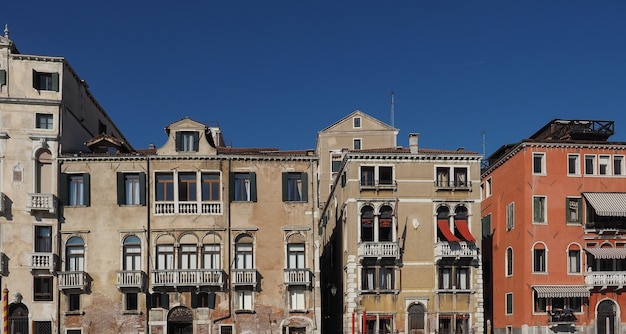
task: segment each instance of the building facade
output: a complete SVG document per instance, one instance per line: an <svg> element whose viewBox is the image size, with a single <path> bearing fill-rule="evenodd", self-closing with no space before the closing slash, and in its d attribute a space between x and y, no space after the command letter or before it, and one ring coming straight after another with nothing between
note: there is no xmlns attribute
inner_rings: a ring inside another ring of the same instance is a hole
<svg viewBox="0 0 626 334"><path fill-rule="evenodd" d="M626 249L624 239L624 225L626 214L626 172L624 164L626 144L607 141L614 132L614 124L610 121L576 120L553 120L528 138L517 143L503 146L488 158L488 164L481 174L483 198L481 213L484 229L483 247L485 263L487 308L486 317L490 322L494 333L544 333L548 332L621 333L624 329L626 300L622 292L625 273Z"/></svg>
<svg viewBox="0 0 626 334"><path fill-rule="evenodd" d="M320 213L319 232L321 241L323 332L335 333L466 333L483 331L483 294L481 261L477 246L480 242L480 155L460 149L453 151L418 148L418 134L409 135L409 148L395 146L397 130L357 110L318 134L318 152L321 169L329 168L336 176ZM368 148L367 143L394 143L391 147ZM341 152L340 166L333 166L332 161Z"/></svg>

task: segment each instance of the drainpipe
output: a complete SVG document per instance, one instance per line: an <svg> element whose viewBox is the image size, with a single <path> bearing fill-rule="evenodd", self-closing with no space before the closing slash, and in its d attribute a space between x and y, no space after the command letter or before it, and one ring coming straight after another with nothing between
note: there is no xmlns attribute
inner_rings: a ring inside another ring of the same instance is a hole
<svg viewBox="0 0 626 334"><path fill-rule="evenodd" d="M146 281L150 284L150 279L151 275L150 270L151 266L150 265L151 258L150 254L151 245L150 240L151 232L151 216L150 211L151 207L150 194L150 179L151 181L150 172L150 159L149 155L146 155L146 200L146 214L147 224L144 228L144 232L146 233L146 250L147 268L146 272L147 276ZM145 333L150 333L149 319L150 319L149 313L150 311L147 306L148 304L148 300L146 300L146 318L145 322L146 328ZM143 293L145 294L146 298L150 298L149 289Z"/></svg>
<svg viewBox="0 0 626 334"><path fill-rule="evenodd" d="M227 237L228 259L227 265L228 269L228 277L230 278L232 273L231 266L231 207L230 194L228 194L227 201L228 205L227 206ZM223 320L230 318L232 314L231 308L232 300L232 290L230 284L227 289L228 299L228 313L224 316L213 320L214 325L215 324ZM228 180L230 180L231 174L231 160L229 157L228 162ZM231 190L229 187L229 193Z"/></svg>
<svg viewBox="0 0 626 334"><path fill-rule="evenodd" d="M316 196L315 186L317 177L315 177L313 160L310 160L311 179L311 204L312 208L311 215L311 228L313 244L315 250L316 246L315 241L317 240L315 230L315 214L317 211L315 202ZM313 319L314 323L314 327L313 330L317 331L317 318L318 314L315 312L316 306L316 295L315 282L313 282L313 301L314 315ZM321 294L321 283L320 286L316 291ZM319 267L319 257L315 259ZM320 305L320 311L322 306Z"/></svg>

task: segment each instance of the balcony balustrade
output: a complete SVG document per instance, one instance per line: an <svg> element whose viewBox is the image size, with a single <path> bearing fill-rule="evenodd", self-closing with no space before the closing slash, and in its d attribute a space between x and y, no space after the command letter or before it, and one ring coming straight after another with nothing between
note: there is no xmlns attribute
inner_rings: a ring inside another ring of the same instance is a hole
<svg viewBox="0 0 626 334"><path fill-rule="evenodd" d="M257 269L233 269L232 272L231 283L234 285L250 285L257 286Z"/></svg>
<svg viewBox="0 0 626 334"><path fill-rule="evenodd" d="M146 275L144 271L138 270L125 270L121 271L117 271L117 282L116 287L119 289L123 288L130 289L136 289L142 291L144 290L146 279Z"/></svg>
<svg viewBox="0 0 626 334"><path fill-rule="evenodd" d="M472 186L472 182L470 181L465 181L443 180L438 180L433 182L436 190L470 190Z"/></svg>
<svg viewBox="0 0 626 334"><path fill-rule="evenodd" d="M623 288L626 284L626 272L622 271L599 271L597 272L589 272L585 273L585 283L589 288L593 288L598 287L602 289L606 289L610 287L618 289Z"/></svg>
<svg viewBox="0 0 626 334"><path fill-rule="evenodd" d="M47 270L51 273L55 271L56 263L56 256L52 253L45 253L39 252L35 253L29 253L29 269L34 270L42 269Z"/></svg>
<svg viewBox="0 0 626 334"><path fill-rule="evenodd" d="M361 258L365 257L386 258L391 258L400 259L400 250L399 246L397 242L363 242L358 245L358 256Z"/></svg>
<svg viewBox="0 0 626 334"><path fill-rule="evenodd" d="M360 190L375 190L377 191L382 190L397 190L397 182L394 180L361 180L360 183Z"/></svg>
<svg viewBox="0 0 626 334"><path fill-rule="evenodd" d="M221 288L224 283L224 272L219 269L167 269L163 270L156 270L151 273L151 282L153 286L216 286Z"/></svg>
<svg viewBox="0 0 626 334"><path fill-rule="evenodd" d="M37 211L46 211L51 214L56 212L56 208L57 204L56 198L53 194L33 193L28 193L28 201L26 209L30 212Z"/></svg>
<svg viewBox="0 0 626 334"><path fill-rule="evenodd" d="M89 281L87 273L83 271L67 271L65 272L59 272L58 275L59 285L59 289L64 290L72 289L76 289L86 291Z"/></svg>
<svg viewBox="0 0 626 334"><path fill-rule="evenodd" d="M183 215L218 215L222 214L222 202L206 201L199 202L195 201L159 201L155 203L155 215L172 215L176 214Z"/></svg>
<svg viewBox="0 0 626 334"><path fill-rule="evenodd" d="M311 283L311 271L307 268L299 268L297 269L289 268L284 270L285 278L284 276L285 284L290 285L304 285L309 286Z"/></svg>
<svg viewBox="0 0 626 334"><path fill-rule="evenodd" d="M456 242L452 243L446 241L442 242L437 242L435 245L435 258L439 259L443 257L466 257L477 259L478 255L478 249L475 243L461 242Z"/></svg>

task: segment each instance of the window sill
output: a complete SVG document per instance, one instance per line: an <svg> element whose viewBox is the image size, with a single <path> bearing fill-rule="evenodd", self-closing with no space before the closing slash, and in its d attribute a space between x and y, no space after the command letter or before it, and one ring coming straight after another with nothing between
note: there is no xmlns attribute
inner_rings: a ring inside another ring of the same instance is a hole
<svg viewBox="0 0 626 334"><path fill-rule="evenodd" d="M439 289L435 290L436 293L443 294L447 293L450 294L474 294L475 292L475 290L467 289Z"/></svg>
<svg viewBox="0 0 626 334"><path fill-rule="evenodd" d="M309 312L310 311L303 309L304 310L296 309L294 310L289 310L290 314L291 313L308 314Z"/></svg>
<svg viewBox="0 0 626 334"><path fill-rule="evenodd" d="M85 314L85 312L83 311L66 311L65 314L67 316L81 316Z"/></svg>
<svg viewBox="0 0 626 334"><path fill-rule="evenodd" d="M361 293L359 294L367 295L371 295L390 294L398 294L400 290L396 290L390 289L389 290L385 289L386 290L364 290L358 291Z"/></svg>
<svg viewBox="0 0 626 334"><path fill-rule="evenodd" d="M125 310L121 313L124 315L142 315L143 313L141 311L137 310Z"/></svg>
<svg viewBox="0 0 626 334"><path fill-rule="evenodd" d="M238 314L254 314L257 313L253 310L235 310L235 313Z"/></svg>

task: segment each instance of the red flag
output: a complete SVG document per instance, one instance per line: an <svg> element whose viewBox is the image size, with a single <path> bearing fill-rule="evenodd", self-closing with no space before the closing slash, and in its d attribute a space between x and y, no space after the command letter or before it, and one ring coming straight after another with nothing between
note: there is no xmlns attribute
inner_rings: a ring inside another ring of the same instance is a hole
<svg viewBox="0 0 626 334"><path fill-rule="evenodd" d="M398 215L397 216L398 212L399 198L396 198L395 201L395 203L392 215L393 215L393 217L397 219Z"/></svg>

